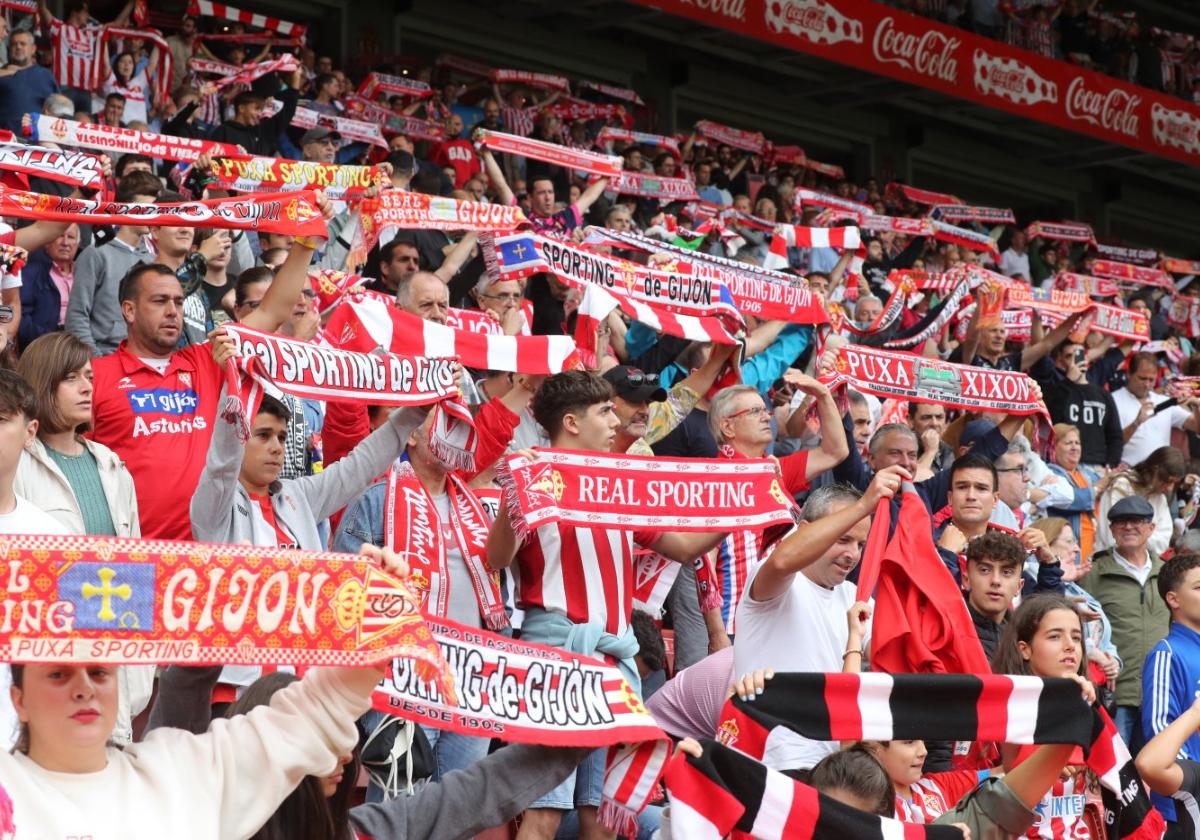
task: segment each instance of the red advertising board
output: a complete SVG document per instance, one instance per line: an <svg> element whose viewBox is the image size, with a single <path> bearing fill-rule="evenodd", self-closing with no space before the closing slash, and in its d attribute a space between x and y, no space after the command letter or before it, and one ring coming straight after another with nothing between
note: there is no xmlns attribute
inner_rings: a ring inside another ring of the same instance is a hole
<svg viewBox="0 0 1200 840"><path fill-rule="evenodd" d="M632 0L637 3L778 45L1010 112L1031 119L1193 165L1200 164L1200 106L996 41L969 33L868 0Z"/></svg>

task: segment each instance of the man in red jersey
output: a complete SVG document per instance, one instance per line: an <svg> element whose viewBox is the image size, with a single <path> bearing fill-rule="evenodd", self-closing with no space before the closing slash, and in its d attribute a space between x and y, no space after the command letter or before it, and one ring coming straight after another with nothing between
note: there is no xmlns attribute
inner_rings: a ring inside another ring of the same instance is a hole
<svg viewBox="0 0 1200 840"><path fill-rule="evenodd" d="M204 465L224 377L206 343L176 350L183 323L183 289L173 270L161 264L136 265L120 284L120 304L129 334L113 354L93 360L95 389L93 439L110 447L122 458L134 479L144 538L191 540L189 504ZM308 282L307 272L313 249L320 241L298 238L258 308L242 319L245 326L273 332L290 318L297 299ZM333 209L319 192L316 201L328 219Z"/></svg>

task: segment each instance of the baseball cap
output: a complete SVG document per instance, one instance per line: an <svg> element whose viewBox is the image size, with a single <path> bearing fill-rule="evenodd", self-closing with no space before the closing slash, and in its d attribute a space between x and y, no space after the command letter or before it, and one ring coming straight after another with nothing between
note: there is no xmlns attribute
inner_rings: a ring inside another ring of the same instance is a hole
<svg viewBox="0 0 1200 840"><path fill-rule="evenodd" d="M307 130L301 138L301 146L329 138L339 142L342 139L340 134L333 129L323 126L320 126Z"/></svg>
<svg viewBox="0 0 1200 840"><path fill-rule="evenodd" d="M959 442L959 447L967 447L971 446L977 442L991 431L996 428L996 424L991 421L982 419L978 419L970 422L965 425L960 435Z"/></svg>
<svg viewBox="0 0 1200 840"><path fill-rule="evenodd" d="M658 383L658 374L647 374L637 368L629 366L616 366L605 372L602 377L611 384L619 397L633 403L646 403L666 400L667 393Z"/></svg>
<svg viewBox="0 0 1200 840"><path fill-rule="evenodd" d="M1139 496L1130 496L1119 499L1108 511L1108 522L1133 519L1152 520L1155 514L1153 507L1147 500Z"/></svg>

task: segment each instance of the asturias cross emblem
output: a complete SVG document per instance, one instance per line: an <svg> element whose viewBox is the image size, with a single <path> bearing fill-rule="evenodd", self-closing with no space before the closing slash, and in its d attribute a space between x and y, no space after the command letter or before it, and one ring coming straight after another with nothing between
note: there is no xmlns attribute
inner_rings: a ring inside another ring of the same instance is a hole
<svg viewBox="0 0 1200 840"><path fill-rule="evenodd" d="M100 581L100 586L88 583L82 585L82 595L86 600L98 596L102 599L100 609L97 614L99 619L103 621L111 621L117 618L112 608L112 597L115 596L128 602L132 595L131 587L127 584L122 584L114 587L111 583L116 573L113 569L105 567L100 569L97 574Z"/></svg>

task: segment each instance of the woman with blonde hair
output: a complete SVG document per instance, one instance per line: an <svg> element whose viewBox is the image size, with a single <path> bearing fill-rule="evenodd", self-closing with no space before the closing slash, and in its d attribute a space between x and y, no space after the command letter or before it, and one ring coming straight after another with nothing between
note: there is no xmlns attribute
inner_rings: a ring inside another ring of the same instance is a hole
<svg viewBox="0 0 1200 840"><path fill-rule="evenodd" d="M1080 431L1076 426L1066 423L1059 423L1052 426L1055 438L1054 459L1046 465L1052 473L1066 479L1074 490L1074 496L1071 503L1062 507L1048 507L1047 516L1064 518L1069 524L1081 551L1082 557L1090 561L1095 537L1096 524L1094 514L1096 497L1095 486L1103 476L1092 467L1081 464L1082 448Z"/></svg>

